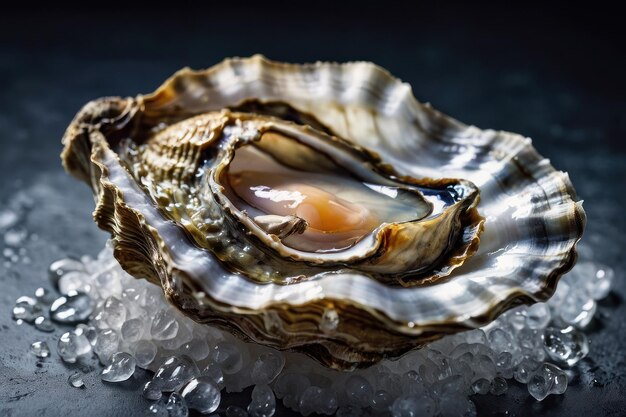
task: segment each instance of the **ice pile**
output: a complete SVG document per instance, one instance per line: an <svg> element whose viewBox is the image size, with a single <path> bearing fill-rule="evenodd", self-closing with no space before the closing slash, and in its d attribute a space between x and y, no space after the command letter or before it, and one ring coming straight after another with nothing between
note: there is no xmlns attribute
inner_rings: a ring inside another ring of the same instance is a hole
<svg viewBox="0 0 626 417"><path fill-rule="evenodd" d="M51 264L50 276L62 296L52 301L50 294L40 289L35 297L20 297L13 310L14 318L44 326L43 331L51 330L50 320L65 324L78 324L74 329L62 334L56 350L65 362L75 362L82 356L95 353L104 367L102 380L112 383L127 380L138 367L154 371L154 376L143 388L143 396L153 402L148 412L152 415L185 417L191 408L207 415L218 410L227 416L273 416L278 399L287 407L306 416L312 413L347 416L367 414L401 416L476 415L471 395L504 394L511 379L526 384L530 395L540 401L549 395L565 393L568 381L567 374L560 367L572 367L589 353L588 341L582 330L592 320L598 300L608 295L614 275L612 268L591 262L581 262L561 282L556 293L548 302L511 310L486 327L446 337L394 361L385 361L368 369L351 372L333 371L322 367L304 355L280 352L253 344L243 343L226 332L196 323L182 315L165 301L160 288L126 274L112 256L112 249L108 245L96 258L64 259ZM254 385L248 409L233 406L219 408L224 392L237 392ZM47 356L47 347L39 343L32 346L33 354ZM74 386L83 386L80 378L72 375L69 382Z"/></svg>

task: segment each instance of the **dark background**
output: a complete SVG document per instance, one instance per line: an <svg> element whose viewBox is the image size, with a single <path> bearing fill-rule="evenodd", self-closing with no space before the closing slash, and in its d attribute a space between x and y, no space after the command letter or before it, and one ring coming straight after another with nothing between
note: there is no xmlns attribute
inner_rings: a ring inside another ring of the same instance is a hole
<svg viewBox="0 0 626 417"><path fill-rule="evenodd" d="M621 13L596 2L579 9L568 5L438 4L416 2L409 6L387 1L334 4L330 2L234 2L226 4L177 1L166 6L139 6L112 2L66 6L25 3L0 11L0 207L20 211L20 227L29 233L23 244L31 263L0 264L0 416L66 415L81 416L143 414L148 405L137 392L147 376L141 372L124 385L103 385L95 371L84 376L88 387L81 391L67 385L68 366L61 363L54 349L60 330L51 336L12 322L9 311L15 299L47 283L45 269L52 260L69 255L96 254L107 237L90 220L93 201L88 188L63 173L58 156L61 135L76 111L87 101L103 95L132 95L151 91L180 67L206 68L228 57L263 53L269 58L294 62L371 60L412 85L417 98L467 123L481 127L514 131L533 138L535 147L559 169L569 172L589 217L585 241L597 260L612 265L618 273L614 292L599 307L598 318L590 325L591 353L573 373L568 393L537 403L529 397L523 386L513 385L505 397L474 397L480 415L626 415L626 361L626 285L624 278L626 163L626 50ZM34 340L49 340L53 356L38 365L27 346ZM225 400L248 404L248 393Z"/></svg>

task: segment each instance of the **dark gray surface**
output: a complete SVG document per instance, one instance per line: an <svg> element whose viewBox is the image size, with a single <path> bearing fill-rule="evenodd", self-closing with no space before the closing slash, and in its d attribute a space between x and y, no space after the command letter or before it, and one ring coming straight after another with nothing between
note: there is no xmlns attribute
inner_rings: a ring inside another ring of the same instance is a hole
<svg viewBox="0 0 626 417"><path fill-rule="evenodd" d="M45 269L52 260L69 255L96 254L107 238L91 221L93 202L89 189L63 173L58 156L63 131L81 104L102 95L131 95L152 90L180 66L207 67L227 56L263 53L271 58L296 61L370 59L412 84L416 97L459 119L478 126L515 131L533 137L535 146L560 169L570 173L589 217L586 237L598 260L614 266L618 274L614 293L600 305L598 316L590 328L591 353L573 373L572 385L564 396L550 397L540 404L530 399L524 387L513 386L504 397L475 398L480 415L626 415L626 317L624 267L625 231L626 127L626 67L616 29L618 22L607 10L602 15L568 9L504 10L417 6L412 8L355 6L338 9L325 2L326 10L303 10L296 14L288 3L265 10L263 5L199 10L183 1L176 9L84 11L46 13L36 10L5 12L0 21L0 210L10 207L23 213L18 227L29 231L24 244L30 264L0 264L0 416L125 416L143 414L148 404L138 394L144 373L121 385L101 384L96 371L85 375L87 389L74 389L66 383L71 370L58 359L55 347L59 333L44 334L27 325L16 326L9 312L16 298L48 284ZM48 340L53 356L40 362L27 352L31 341ZM241 395L227 401L245 401Z"/></svg>

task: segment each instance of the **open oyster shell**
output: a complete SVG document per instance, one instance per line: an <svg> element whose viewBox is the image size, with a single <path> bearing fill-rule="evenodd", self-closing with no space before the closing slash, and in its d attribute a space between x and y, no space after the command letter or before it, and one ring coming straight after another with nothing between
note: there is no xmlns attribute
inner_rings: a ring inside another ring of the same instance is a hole
<svg viewBox="0 0 626 417"><path fill-rule="evenodd" d="M304 352L330 367L343 368L366 366L385 357L394 357L448 333L483 325L511 306L546 299L555 289L559 277L575 263L575 245L582 235L586 217L567 175L557 171L533 149L529 139L511 133L477 129L460 123L415 100L409 87L371 63L293 65L278 63L257 57L227 60L205 71L180 70L153 94L131 98L106 98L90 102L79 112L64 136L63 162L69 172L91 184L97 201L94 217L99 226L111 233L115 243L114 255L127 271L161 285L171 303L196 320L225 327L244 338L274 347ZM290 204L276 204L276 199L258 199L260 193L279 190ZM303 208L298 193L321 204ZM286 175L293 180L287 185L281 180ZM328 212L329 201L339 207Z"/></svg>

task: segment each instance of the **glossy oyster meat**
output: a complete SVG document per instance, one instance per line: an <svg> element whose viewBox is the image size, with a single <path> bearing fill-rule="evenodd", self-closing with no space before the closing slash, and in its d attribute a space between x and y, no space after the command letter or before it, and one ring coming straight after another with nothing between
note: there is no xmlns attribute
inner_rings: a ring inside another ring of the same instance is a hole
<svg viewBox="0 0 626 417"><path fill-rule="evenodd" d="M153 94L127 98L106 98L90 102L80 111L64 135L63 161L67 171L90 184L96 196L95 222L114 237L116 259L133 275L161 285L171 303L196 320L224 327L243 338L277 348L304 352L328 366L346 369L370 364L386 357L394 357L449 333L483 325L514 305L547 299L555 289L559 277L575 263L575 245L582 235L586 218L567 175L557 171L533 149L529 139L511 133L482 130L462 124L414 100L409 87L371 63L293 65L273 62L259 56L246 59L229 59L205 71L180 70Z"/></svg>

